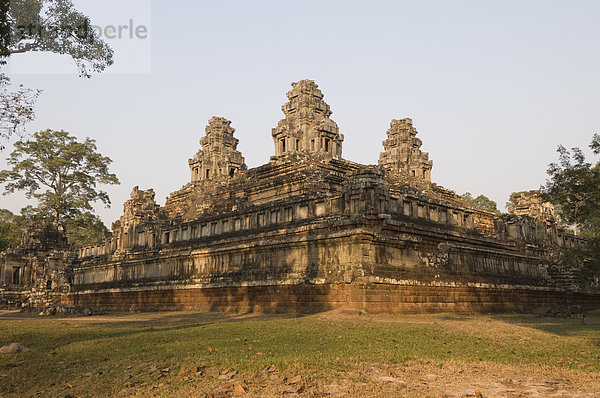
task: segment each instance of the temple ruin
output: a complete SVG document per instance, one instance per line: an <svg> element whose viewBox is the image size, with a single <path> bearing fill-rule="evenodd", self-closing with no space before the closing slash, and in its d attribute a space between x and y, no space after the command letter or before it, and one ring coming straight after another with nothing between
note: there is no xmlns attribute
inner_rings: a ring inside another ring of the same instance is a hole
<svg viewBox="0 0 600 398"><path fill-rule="evenodd" d="M342 158L343 138L319 87L309 79L292 84L282 109L284 116L272 130L275 154L263 166L247 169L230 121L222 117L210 118L196 154L188 162L192 178L177 191L169 195L164 206L156 204L153 190L134 188L121 216L103 242L84 247L67 248L63 243L8 251L0 255L0 278L4 302L33 302L33 297L43 296L50 301L120 310L179 309L251 311L317 311L329 309L347 309L371 312L470 311L528 311L536 308L571 303L590 308L600 306L598 279L581 278L574 264L563 264L561 250L578 244L578 238L562 230L545 204L519 206L511 214L498 217L491 212L470 206L457 193L431 182L432 160L421 150L422 142L411 119L392 120L377 165L363 165Z"/></svg>

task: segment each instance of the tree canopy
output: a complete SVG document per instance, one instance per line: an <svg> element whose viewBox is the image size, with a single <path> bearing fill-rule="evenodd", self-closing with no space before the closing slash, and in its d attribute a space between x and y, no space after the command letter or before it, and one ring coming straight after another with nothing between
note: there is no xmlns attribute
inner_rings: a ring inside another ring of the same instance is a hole
<svg viewBox="0 0 600 398"><path fill-rule="evenodd" d="M485 210L491 211L498 215L500 214L499 209L498 211L496 202L481 194L474 198L470 192L467 192L461 196L464 200L472 206Z"/></svg>
<svg viewBox="0 0 600 398"><path fill-rule="evenodd" d="M33 90L20 86L15 92L11 88L11 82L6 76L0 73L0 151L4 149L4 145L13 133L19 134L26 123L32 121L35 115L34 108L37 99L41 92L40 90Z"/></svg>
<svg viewBox="0 0 600 398"><path fill-rule="evenodd" d="M550 177L544 187L545 198L553 203L564 222L574 227L576 231L584 233L598 233L600 228L600 161L594 165L586 161L583 151L579 148L572 148L570 152L562 145L558 147L559 162L550 164L547 172ZM600 155L600 135L594 134L590 147L595 155Z"/></svg>
<svg viewBox="0 0 600 398"><path fill-rule="evenodd" d="M116 175L109 172L109 166L112 162L110 158L99 154L96 150L95 140L86 138L82 143L65 131L45 130L34 134L31 140L15 142L15 148L7 160L12 169L0 171L0 183L5 184L5 195L19 190L24 191L27 197L37 199L38 205L35 212L43 217L49 217L57 227L68 228L70 222L82 217L91 220L85 213L93 211L92 203L99 201L108 206L111 204L107 193L97 188L97 184L119 184Z"/></svg>
<svg viewBox="0 0 600 398"><path fill-rule="evenodd" d="M69 55L75 62L81 76L90 77L92 72L100 72L113 63L113 50L103 41L98 37L92 26L88 17L76 9L71 0L10 0L8 7L4 6L5 18L9 26L4 28L0 56L6 57L31 51L43 51Z"/></svg>
<svg viewBox="0 0 600 398"><path fill-rule="evenodd" d="M23 232L31 222L40 223L52 220L51 215L42 213L40 209L30 206L21 209L21 214L17 215L6 209L0 209L0 252L10 248L17 248L21 242ZM67 240L70 244L81 246L101 241L109 230L99 218L90 212L85 211L73 218L67 220L65 225Z"/></svg>
<svg viewBox="0 0 600 398"><path fill-rule="evenodd" d="M95 32L88 17L76 10L71 0L12 0L0 2L0 66L5 65L8 57L32 51L48 52L68 55L74 60L80 76L90 77L93 72L101 72L113 63L113 51ZM16 90L12 88L11 81L5 73L0 72L0 150L4 149L4 144L13 133L22 133L24 124L34 119L34 105L41 91L18 86Z"/></svg>
<svg viewBox="0 0 600 398"><path fill-rule="evenodd" d="M23 217L14 214L10 211L6 209L0 209L0 253L10 247L16 247L20 243L21 237L21 230L23 226Z"/></svg>
<svg viewBox="0 0 600 398"><path fill-rule="evenodd" d="M74 218L67 220L65 228L66 228L67 239L69 243L76 245L85 245L101 241L105 235L109 230L102 221L102 220L92 213L88 211L81 213Z"/></svg>
<svg viewBox="0 0 600 398"><path fill-rule="evenodd" d="M567 252L571 258L584 264L585 268L595 273L600 270L600 162L593 164L586 161L583 151L579 148L573 148L569 151L562 145L558 147L559 162L550 164L548 171L549 178L543 187L544 193L544 199L553 203L563 222L572 226L577 234L585 238L586 243ZM594 154L600 155L600 135L595 134L589 146Z"/></svg>

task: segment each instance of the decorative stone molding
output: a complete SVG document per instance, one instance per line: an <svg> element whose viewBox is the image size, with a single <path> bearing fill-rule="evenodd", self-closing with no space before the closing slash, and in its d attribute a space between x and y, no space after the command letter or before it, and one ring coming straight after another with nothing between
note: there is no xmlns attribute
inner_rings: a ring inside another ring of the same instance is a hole
<svg viewBox="0 0 600 398"><path fill-rule="evenodd" d="M287 93L288 102L281 107L286 117L279 121L277 127L271 130L275 146L275 157L293 154L301 154L322 155L326 158L333 158L340 159L342 155L342 143L344 138L335 122L329 118L332 113L329 106L323 99L323 94L313 80L302 80L292 84L293 89Z"/></svg>
<svg viewBox="0 0 600 398"><path fill-rule="evenodd" d="M417 131L414 127L410 118L397 120L395 119L391 121L387 134L388 138L383 143L385 151L380 154L379 165L384 167L392 176L399 177L407 181L431 182L431 171L433 162L429 160L429 154L420 150L423 141L416 137Z"/></svg>
<svg viewBox="0 0 600 398"><path fill-rule="evenodd" d="M196 154L193 159L189 159L189 165L191 172L191 182L234 177L242 170L246 170L247 168L244 162L244 158L237 148L239 140L233 136L235 129L230 126L231 122L225 118L213 116L206 127L206 135L200 139L200 143L202 147Z"/></svg>

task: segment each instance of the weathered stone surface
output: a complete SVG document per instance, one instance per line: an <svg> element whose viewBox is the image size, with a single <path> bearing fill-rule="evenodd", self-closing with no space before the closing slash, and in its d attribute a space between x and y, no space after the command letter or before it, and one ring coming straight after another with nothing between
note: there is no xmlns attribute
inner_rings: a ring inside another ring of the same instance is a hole
<svg viewBox="0 0 600 398"><path fill-rule="evenodd" d="M14 342L10 344L5 346L0 347L0 354L13 354L18 353L26 349L26 347L19 343Z"/></svg>
<svg viewBox="0 0 600 398"><path fill-rule="evenodd" d="M192 180L168 197L164 208L154 202L154 191L134 189L124 208L124 215L113 226L113 233L102 243L76 249L76 259L64 256L61 264L71 278L61 298L63 303L122 310L171 309L195 309L236 311L307 312L333 308L356 311L382 312L531 310L541 306L551 307L568 301L588 309L600 305L599 288L590 281L578 279L577 269L561 262L560 248L576 246L579 239L560 230L554 219L525 214L496 217L493 213L471 207L457 193L430 182L431 160L420 149L421 143L410 119L392 120L379 165L363 165L341 158L343 138L316 83L306 80L294 84L282 109L285 116L272 131L276 153L266 165L247 170L228 119L212 118L201 141L202 148L190 162ZM18 255L0 264L6 270L26 260Z"/></svg>
<svg viewBox="0 0 600 398"><path fill-rule="evenodd" d="M15 307L28 303L37 303L44 305L60 301L60 294L70 290L72 279L72 264L76 254L67 244L65 232L48 223L40 224L30 224L24 232L21 245L17 248L0 253L0 305L8 308Z"/></svg>
<svg viewBox="0 0 600 398"><path fill-rule="evenodd" d="M383 143L385 151L380 154L379 165L384 167L392 177L396 177L405 181L417 182L421 181L426 182L431 182L431 171L433 163L428 157L428 153L421 152L422 141L416 137L418 131L413 127L411 119L407 118L399 120L392 120L390 124L390 128L387 132L388 137Z"/></svg>
<svg viewBox="0 0 600 398"><path fill-rule="evenodd" d="M342 155L342 143L344 138L335 122L329 118L332 113L328 104L323 101L323 95L313 80L303 80L292 84L293 89L287 93L288 102L281 107L285 116L272 131L275 147L275 156L285 156L291 154L298 155L298 154L340 159Z"/></svg>
<svg viewBox="0 0 600 398"><path fill-rule="evenodd" d="M567 303L580 305L585 311L600 306L599 295L567 292L559 289L533 289L526 286L515 288L504 286L464 285L457 283L420 284L408 285L411 281L401 281L406 284L375 283L371 284L347 283L320 285L280 285L224 287L204 287L180 286L176 288L167 285L160 288L153 286L126 289L96 290L72 293L64 297L65 302L81 305L100 306L111 311L126 311L179 310L269 313L307 313L339 309L359 310L368 313L474 312L531 312L538 308L559 307Z"/></svg>
<svg viewBox="0 0 600 398"><path fill-rule="evenodd" d="M215 116L209 120L209 123L205 130L207 135L199 141L203 148L197 152L193 159L188 160L192 175L192 182L209 180L224 177L232 177L240 171L247 169L241 152L237 151L238 139L233 137L235 129L230 126L231 122L224 118Z"/></svg>
<svg viewBox="0 0 600 398"><path fill-rule="evenodd" d="M33 313L37 314L41 316L89 316L95 314L97 315L103 313L103 311L99 309L93 309L89 307L83 306L77 306L61 304L56 305L52 305L44 307L26 306L22 307L21 310L22 313Z"/></svg>
<svg viewBox="0 0 600 398"><path fill-rule="evenodd" d="M557 216L553 205L549 202L544 202L541 196L542 191L536 190L525 192L523 192L516 196L507 210L511 214L518 216L528 216L535 219L552 222L556 221Z"/></svg>

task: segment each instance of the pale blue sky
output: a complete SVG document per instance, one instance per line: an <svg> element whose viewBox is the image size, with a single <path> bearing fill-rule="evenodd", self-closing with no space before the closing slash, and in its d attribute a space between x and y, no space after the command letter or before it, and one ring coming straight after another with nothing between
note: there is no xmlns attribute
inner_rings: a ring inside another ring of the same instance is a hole
<svg viewBox="0 0 600 398"><path fill-rule="evenodd" d="M434 164L432 181L458 192L482 193L497 201L501 210L511 191L536 189L545 181L547 164L556 159L556 145L587 147L593 133L600 131L600 1L301 1L170 1L151 1L150 38L145 42L115 43L115 71L96 76L89 80L78 78L73 66L72 73L16 74L13 81L45 90L38 103L37 121L30 125L30 131L48 128L66 130L80 137L95 137L101 152L114 160L113 168L123 184L108 189L114 205L110 210L99 208L98 213L108 225L118 218L133 186L155 189L160 204L168 194L189 181L188 159L194 155L208 119L214 114L231 119L249 168L266 163L273 152L271 129L283 115L280 109L292 81L308 78L317 81L345 138L343 158L368 164L376 164L391 119L411 117ZM150 15L149 2L87 1L74 2L95 21L105 24L141 20ZM0 206L17 211L25 205L21 196L3 196ZM50 64L55 57L37 54L23 62ZM124 74L126 62L143 61L132 73ZM144 58L145 44L152 57Z"/></svg>

